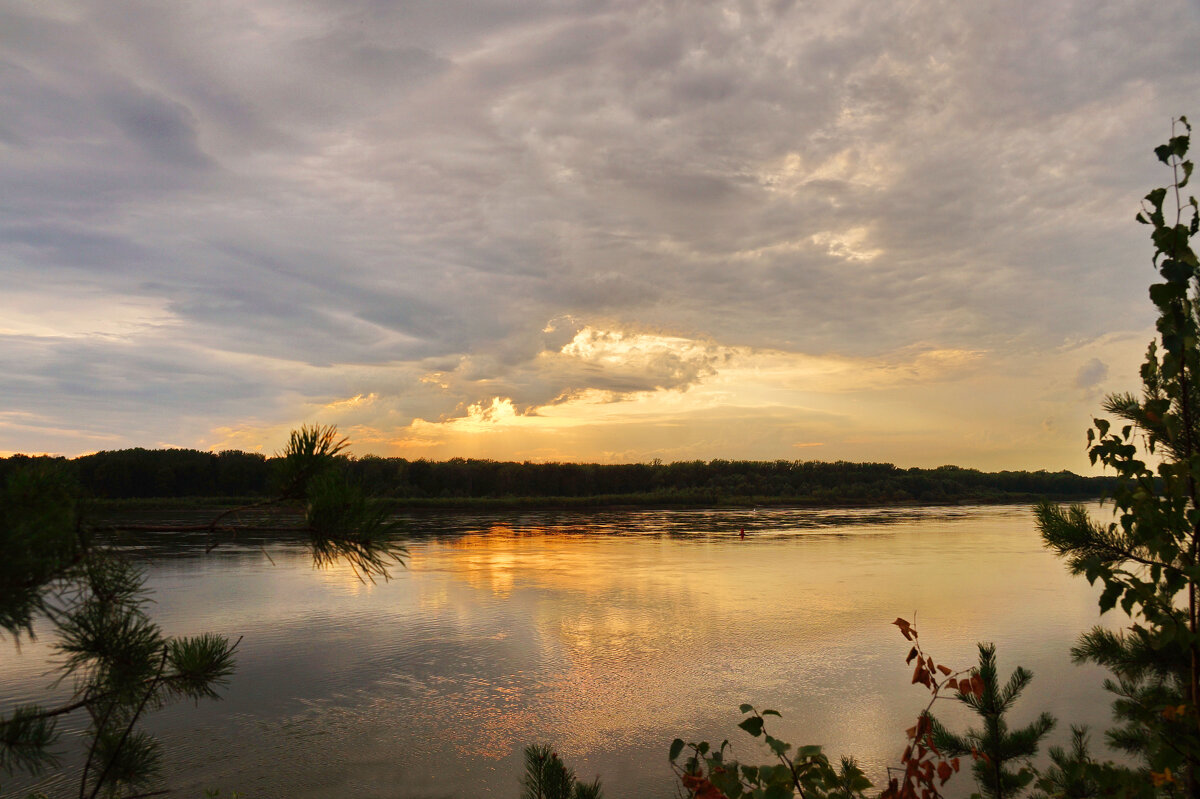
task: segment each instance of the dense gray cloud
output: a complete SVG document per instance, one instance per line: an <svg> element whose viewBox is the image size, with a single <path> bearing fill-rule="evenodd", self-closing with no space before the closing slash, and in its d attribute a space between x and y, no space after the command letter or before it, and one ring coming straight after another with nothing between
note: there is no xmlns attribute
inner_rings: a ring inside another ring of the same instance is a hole
<svg viewBox="0 0 1200 799"><path fill-rule="evenodd" d="M0 328L0 402L10 413L131 443L198 440L206 429L234 422L287 423L296 409L368 392L386 399L395 423L459 415L469 404L508 395L523 412L590 389L614 393L686 388L718 368L706 343L680 356L593 363L552 355L582 330L658 331L718 344L872 358L913 346L1039 353L1147 324L1147 245L1131 221L1138 197L1160 180L1149 150L1167 135L1171 116L1195 110L1200 10L1189 2L806 3L783 0L716 3L271 0L239 4L43 3L0 2L0 278L49 310L67 285L90 292L98 311L130 300L160 308L170 321L117 334ZM0 426L0 449L37 448L35 422L13 438ZM442 373L441 388L420 378Z"/></svg>

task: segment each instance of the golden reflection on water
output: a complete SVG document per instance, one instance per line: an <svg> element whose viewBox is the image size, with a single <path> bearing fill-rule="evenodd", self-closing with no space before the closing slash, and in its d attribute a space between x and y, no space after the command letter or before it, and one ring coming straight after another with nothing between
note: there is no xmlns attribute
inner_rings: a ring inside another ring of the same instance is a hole
<svg viewBox="0 0 1200 799"><path fill-rule="evenodd" d="M742 541L734 534L696 530L693 538L592 536L533 525L518 531L504 524L414 550L414 573L436 572L497 602L520 605L540 661L556 665L538 681L505 686L506 701L497 701L482 715L478 745L460 744L460 750L478 757L495 756L530 741L530 730L550 728L560 746L581 754L658 735L665 725L682 734L699 715L729 719L720 728L696 731L717 740L736 731L736 705L744 700L791 710L780 724L782 737L858 752L877 778L908 719L898 708L925 701L908 686L904 643L890 623L896 616L915 617L937 659L958 667L972 664L976 639L1000 640L1003 665L1052 661L1061 672L1073 634L1096 620L1095 597L1040 548L1023 512L1016 526L1010 517L975 519L969 531L951 519L928 518L894 525L765 532ZM1053 693L1054 675L1041 675L1044 696Z"/></svg>
<svg viewBox="0 0 1200 799"><path fill-rule="evenodd" d="M410 564L389 582L363 583L345 566L314 572L302 546L273 546L270 562L258 551L226 551L208 559L163 557L151 563L151 584L159 591L154 612L171 635L211 630L245 637L228 702L167 714L164 724L179 743L170 764L171 785L185 791L223 783L247 795L309 797L349 794L391 797L513 795L524 744L552 742L586 778L600 772L612 796L670 796L672 783L664 755L672 737L732 741L738 757L766 759L736 727L741 701L782 711L773 731L791 743L823 743L831 756L854 753L877 781L902 748L903 732L928 697L910 685L905 643L890 622L898 616L914 619L936 660L958 668L974 663L976 640L997 641L1003 670L1022 664L1036 674L1021 709L1056 713L1063 721L1105 726L1107 711L1097 672L1071 666L1067 650L1078 633L1097 622L1096 593L1040 548L1028 508L980 508L871 512L650 512L519 516L453 528L454 517L414 517ZM0 691L35 691L35 659L0 663Z"/></svg>

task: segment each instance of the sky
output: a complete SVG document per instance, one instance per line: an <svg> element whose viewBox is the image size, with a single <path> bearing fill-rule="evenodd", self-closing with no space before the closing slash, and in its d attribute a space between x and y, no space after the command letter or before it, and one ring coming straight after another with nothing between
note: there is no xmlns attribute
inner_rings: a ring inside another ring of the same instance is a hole
<svg viewBox="0 0 1200 799"><path fill-rule="evenodd" d="M626 462L731 459L886 461L905 466L1089 470L1084 434L1105 393L1137 389L1137 368L1153 332L1151 243L1134 218L1141 196L1170 178L1151 153L1179 114L1200 113L1200 0L981 0L692 2L531 0L254 0L187 2L0 0L0 452L76 454L135 446L276 451L299 424L336 424L358 455Z"/></svg>

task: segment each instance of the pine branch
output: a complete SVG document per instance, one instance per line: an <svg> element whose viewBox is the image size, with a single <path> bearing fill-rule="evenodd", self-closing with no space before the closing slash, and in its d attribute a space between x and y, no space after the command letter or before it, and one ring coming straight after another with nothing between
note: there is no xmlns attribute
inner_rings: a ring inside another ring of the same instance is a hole
<svg viewBox="0 0 1200 799"><path fill-rule="evenodd" d="M138 719L144 711L149 701L157 688L157 681L161 679L168 660L168 647L164 646L158 668L158 672L155 679L147 689L142 699L125 728L113 751L108 759L104 768L96 780L89 799L95 799L98 793L121 751L121 747L125 745ZM84 776L86 780L86 769Z"/></svg>

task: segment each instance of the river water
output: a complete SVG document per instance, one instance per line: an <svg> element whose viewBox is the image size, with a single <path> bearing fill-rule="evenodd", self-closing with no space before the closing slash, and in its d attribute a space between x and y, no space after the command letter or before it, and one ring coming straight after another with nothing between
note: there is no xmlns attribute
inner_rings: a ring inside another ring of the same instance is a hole
<svg viewBox="0 0 1200 799"><path fill-rule="evenodd" d="M148 534L140 550L154 595L153 615L169 635L215 632L241 638L236 674L222 701L170 706L147 719L163 740L166 782L176 796L200 797L207 788L249 797L517 797L523 746L550 742L582 778L600 775L610 798L675 796L666 754L672 738L733 742L735 755L747 762L767 762L767 753L736 726L742 701L781 711L772 734L797 744L823 744L831 757L854 755L877 784L904 747L903 733L928 699L904 661L909 646L891 623L898 615L916 623L927 652L956 669L976 662L976 641L996 642L1003 676L1020 663L1036 675L1013 717L1018 724L1047 709L1061 720L1053 740L1064 742L1071 722L1091 724L1097 741L1109 718L1100 669L1071 665L1068 648L1083 629L1120 620L1097 615L1098 590L1071 576L1040 544L1028 506L832 510L795 509L437 514L405 516L411 559L388 582L362 583L347 567L316 571L301 541L243 539L206 554L200 541ZM50 635L16 649L0 644L0 702L46 701ZM79 790L67 777L52 774L36 784L52 796ZM969 719L947 700L937 712L953 728ZM34 783L4 780L5 796L23 795ZM972 786L966 773L953 781L964 794Z"/></svg>

